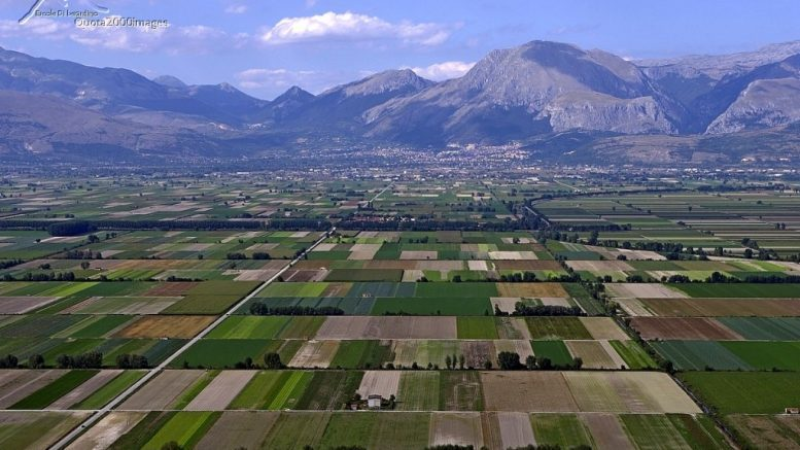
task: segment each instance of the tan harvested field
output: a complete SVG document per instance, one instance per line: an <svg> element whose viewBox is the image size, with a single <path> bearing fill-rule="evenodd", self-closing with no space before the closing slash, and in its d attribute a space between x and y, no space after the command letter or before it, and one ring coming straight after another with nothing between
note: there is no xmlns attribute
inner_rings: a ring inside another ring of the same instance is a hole
<svg viewBox="0 0 800 450"><path fill-rule="evenodd" d="M504 312L510 313L514 311L516 303L521 301L521 298L517 297L491 297L490 300L493 309L498 308Z"/></svg>
<svg viewBox="0 0 800 450"><path fill-rule="evenodd" d="M608 283L606 287L611 297L616 298L684 298L688 297L686 294L657 283Z"/></svg>
<svg viewBox="0 0 800 450"><path fill-rule="evenodd" d="M447 271L456 270L462 270L464 267L464 263L461 261L445 261L432 260L428 261L416 261L414 269L423 270Z"/></svg>
<svg viewBox="0 0 800 450"><path fill-rule="evenodd" d="M635 316L648 317L653 316L653 313L645 304L642 299L630 298L618 298L613 301L619 304L622 309L630 316ZM676 300L660 299L659 301L671 302ZM683 300L677 300L679 302Z"/></svg>
<svg viewBox="0 0 800 450"><path fill-rule="evenodd" d="M558 306L567 307L574 306L568 298L554 297L544 297L539 299L543 305L552 306Z"/></svg>
<svg viewBox="0 0 800 450"><path fill-rule="evenodd" d="M265 438L281 414L277 412L253 411L230 411L222 414L212 427L195 448L199 450L212 450L240 448L256 449L260 448Z"/></svg>
<svg viewBox="0 0 800 450"><path fill-rule="evenodd" d="M707 317L736 316L741 317L795 317L800 316L800 299L773 299L697 298L685 299L641 299L643 304L657 315L662 316L680 316Z"/></svg>
<svg viewBox="0 0 800 450"><path fill-rule="evenodd" d="M420 279L424 276L424 272L420 270L404 270L402 280L404 282L415 282Z"/></svg>
<svg viewBox="0 0 800 450"><path fill-rule="evenodd" d="M456 339L456 317L448 317L421 316L413 317L394 316L382 317L347 316L332 316L327 318L318 331L315 338L321 340L347 340L380 339L392 340L401 339Z"/></svg>
<svg viewBox="0 0 800 450"><path fill-rule="evenodd" d="M700 413L699 408L688 396L667 374L658 372L628 372L622 371L606 372L572 371L563 373L567 385L581 412L647 413L684 413L689 414Z"/></svg>
<svg viewBox="0 0 800 450"><path fill-rule="evenodd" d="M395 366L410 367L414 362L421 363L421 362L417 360L418 341L404 340L399 340L395 341L392 341L392 352L395 356L393 361L392 361Z"/></svg>
<svg viewBox="0 0 800 450"><path fill-rule="evenodd" d="M519 297L526 298L557 297L565 298L569 296L560 283L544 282L538 283L497 283L497 289L500 297Z"/></svg>
<svg viewBox="0 0 800 450"><path fill-rule="evenodd" d="M190 339L209 325L217 318L213 316L146 316L137 320L117 333L116 337L124 338L147 339L159 339L163 338L178 339Z"/></svg>
<svg viewBox="0 0 800 450"><path fill-rule="evenodd" d="M657 252L641 250L615 249L604 247L585 245L585 248L590 251L600 254L607 260L615 260L620 255L624 255L629 260L656 260L661 261L667 258Z"/></svg>
<svg viewBox="0 0 800 450"><path fill-rule="evenodd" d="M328 368L338 349L340 341L306 341L303 345L287 365L290 367L307 368Z"/></svg>
<svg viewBox="0 0 800 450"><path fill-rule="evenodd" d="M393 395L397 395L401 375L402 371L366 371L363 377L357 392L362 398L366 398L370 395L380 395L386 399Z"/></svg>
<svg viewBox="0 0 800 450"><path fill-rule="evenodd" d="M322 243L318 245L311 251L314 252L325 252L332 251L337 244L333 243Z"/></svg>
<svg viewBox="0 0 800 450"><path fill-rule="evenodd" d="M117 376L122 373L122 370L103 370L64 396L60 398L46 408L52 410L67 409L89 397L92 394Z"/></svg>
<svg viewBox="0 0 800 450"><path fill-rule="evenodd" d="M498 414L497 412L486 412L481 415L482 421L482 429L484 440L484 445L490 448L495 449L495 448L499 449L503 448L502 437L499 421Z"/></svg>
<svg viewBox="0 0 800 450"><path fill-rule="evenodd" d="M246 371L223 371L218 375L186 406L185 410L190 411L223 411L254 376L258 372L250 370Z"/></svg>
<svg viewBox="0 0 800 450"><path fill-rule="evenodd" d="M533 350L529 340L495 340L494 343L497 353L505 351L516 353L520 355L520 359L523 364L528 356L533 356Z"/></svg>
<svg viewBox="0 0 800 450"><path fill-rule="evenodd" d="M605 340L597 341L604 348L606 352L613 362L613 368L623 368L628 369L629 367L628 365L614 348L609 341Z"/></svg>
<svg viewBox="0 0 800 450"><path fill-rule="evenodd" d="M235 281L264 281L268 280L279 272L276 270L240 270L231 272L235 273L230 273L231 271L226 271L225 274L232 274L230 275L239 274L235 277ZM303 281L301 280L294 280L297 281Z"/></svg>
<svg viewBox="0 0 800 450"><path fill-rule="evenodd" d="M0 314L23 314L34 310L54 302L61 297L47 297L25 296L5 296L0 298Z"/></svg>
<svg viewBox="0 0 800 450"><path fill-rule="evenodd" d="M611 317L580 317L579 319L595 340L629 340L630 338L616 323Z"/></svg>
<svg viewBox="0 0 800 450"><path fill-rule="evenodd" d="M0 370L0 409L5 409L9 407L57 379L66 373L66 370L19 370L11 369L9 370Z"/></svg>
<svg viewBox="0 0 800 450"><path fill-rule="evenodd" d="M351 253L348 259L351 260L372 260L376 253L380 250L381 244L355 244L350 248Z"/></svg>
<svg viewBox="0 0 800 450"><path fill-rule="evenodd" d="M498 333L500 339L523 340L531 340L530 330L523 319L515 317L498 317L496 320L496 326Z"/></svg>
<svg viewBox="0 0 800 450"><path fill-rule="evenodd" d="M438 251L413 251L405 250L401 252L400 259L403 260L436 260L438 256Z"/></svg>
<svg viewBox="0 0 800 450"><path fill-rule="evenodd" d="M619 420L616 416L609 414L589 414L582 415L582 419L587 426L598 449L619 450L634 450L635 448L629 439Z"/></svg>
<svg viewBox="0 0 800 450"><path fill-rule="evenodd" d="M47 418L54 418L55 425L47 429L35 428L40 430L40 435L32 437L28 442L30 442L29 449L43 450L49 448L67 433L88 417L89 412L37 412L33 413L29 412L0 411L0 431L4 434L12 431L17 425L24 425L29 424L35 421Z"/></svg>
<svg viewBox="0 0 800 450"><path fill-rule="evenodd" d="M354 340L366 338L365 337L372 318L367 316L332 316L327 318L317 332L315 338L319 340L346 340L350 339Z"/></svg>
<svg viewBox="0 0 800 450"><path fill-rule="evenodd" d="M299 270L292 269L285 271L283 277L286 282L299 282L322 281L329 273L329 271L325 269L313 270Z"/></svg>
<svg viewBox="0 0 800 450"><path fill-rule="evenodd" d="M487 253L491 260L537 260L538 258L536 254L532 251L491 251Z"/></svg>
<svg viewBox="0 0 800 450"><path fill-rule="evenodd" d="M503 448L514 448L523 447L536 444L529 415L522 412L499 412L497 414L502 444Z"/></svg>
<svg viewBox="0 0 800 450"><path fill-rule="evenodd" d="M108 448L122 436L135 427L145 416L146 412L111 412L69 446L68 450L104 450Z"/></svg>
<svg viewBox="0 0 800 450"><path fill-rule="evenodd" d="M460 353L465 356L466 364L467 367L483 367L486 361L490 361L494 367L498 367L497 355L497 351L492 341L459 341Z"/></svg>
<svg viewBox="0 0 800 450"><path fill-rule="evenodd" d="M800 443L793 439L792 433L787 433L787 429L792 430L795 435L800 434L800 417L784 415L779 416L759 415L731 415L725 419L733 424L738 433L740 434L756 448L767 449L791 449L796 450L800 449Z"/></svg>
<svg viewBox="0 0 800 450"><path fill-rule="evenodd" d="M594 261L571 261L567 260L567 265L577 271L633 271L634 269L631 265L623 261L612 260Z"/></svg>
<svg viewBox="0 0 800 450"><path fill-rule="evenodd" d="M502 372L481 372L480 374L483 385L485 410L490 411L523 412L571 412L578 411L578 407L561 372Z"/></svg>
<svg viewBox="0 0 800 450"><path fill-rule="evenodd" d="M459 445L466 446L470 445L477 449L483 446L484 441L483 437L481 417L480 413L433 413L431 417L429 437L429 444L432 446L445 445Z"/></svg>
<svg viewBox="0 0 800 450"><path fill-rule="evenodd" d="M611 357L603 346L597 341L564 341L573 357L580 357L583 361L583 368L592 369L619 369L620 367Z"/></svg>
<svg viewBox="0 0 800 450"><path fill-rule="evenodd" d="M467 262L469 270L474 271L486 271L490 270L489 266L486 261L478 261L472 260Z"/></svg>
<svg viewBox="0 0 800 450"><path fill-rule="evenodd" d="M743 337L713 318L693 317L636 317L631 319L631 326L638 331L643 339L650 340L658 339L665 340L743 340Z"/></svg>
<svg viewBox="0 0 800 450"><path fill-rule="evenodd" d="M171 406L180 394L202 376L206 372L202 370L167 370L162 372L136 392L119 406L117 410L161 410L166 409Z"/></svg>

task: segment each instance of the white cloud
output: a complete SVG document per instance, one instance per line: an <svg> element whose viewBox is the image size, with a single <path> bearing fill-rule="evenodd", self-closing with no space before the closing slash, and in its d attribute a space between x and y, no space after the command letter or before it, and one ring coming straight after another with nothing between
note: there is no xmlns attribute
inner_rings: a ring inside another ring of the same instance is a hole
<svg viewBox="0 0 800 450"><path fill-rule="evenodd" d="M283 89L287 89L291 86L305 84L315 77L318 73L314 71L293 71L285 69L271 69L255 68L240 72L235 75L239 86L244 89L255 90L264 90L273 91Z"/></svg>
<svg viewBox="0 0 800 450"><path fill-rule="evenodd" d="M396 40L406 43L413 43L429 46L441 44L450 37L450 30L444 25L432 23L414 23L406 21L391 23L377 17L348 12L342 13L328 12L320 15L282 19L271 28L263 32L261 38L263 42L274 45L304 42L312 42L332 39L361 41L380 40Z"/></svg>
<svg viewBox="0 0 800 450"><path fill-rule="evenodd" d="M247 5L241 4L233 4L225 8L225 13L232 14L244 14L248 9Z"/></svg>
<svg viewBox="0 0 800 450"><path fill-rule="evenodd" d="M281 94L291 87L296 86L315 94L325 91L335 86L349 82L362 77L362 71L329 71L293 70L282 68L252 68L238 73L234 76L238 87L245 91L263 98L273 98Z"/></svg>
<svg viewBox="0 0 800 450"><path fill-rule="evenodd" d="M31 38L57 39L63 37L64 33L72 29L72 24L66 22L43 18L37 18L36 20L32 20L23 25L14 20L0 20L0 38L14 38L18 37Z"/></svg>
<svg viewBox="0 0 800 450"><path fill-rule="evenodd" d="M201 54L208 53L223 49L238 48L251 41L251 37L245 34L231 35L219 29L202 25L156 27L144 25L138 26L104 26L93 23L77 25L71 20L55 20L38 17L23 24L10 20L0 20L0 38L44 39L55 40L67 39L87 47L139 53L157 51L175 54L184 52ZM101 17L107 21L112 21L121 17L110 15Z"/></svg>
<svg viewBox="0 0 800 450"><path fill-rule="evenodd" d="M413 67L412 70L418 75L422 77L437 81L461 77L472 68L475 64L474 62L449 61L430 65L426 67Z"/></svg>

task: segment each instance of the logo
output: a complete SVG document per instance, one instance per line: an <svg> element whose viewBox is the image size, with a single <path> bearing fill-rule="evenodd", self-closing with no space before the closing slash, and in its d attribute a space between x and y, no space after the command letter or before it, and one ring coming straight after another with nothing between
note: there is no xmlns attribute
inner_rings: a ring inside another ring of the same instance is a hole
<svg viewBox="0 0 800 450"><path fill-rule="evenodd" d="M49 0L35 0L31 7L24 16L19 19L19 24L24 24L34 17L41 16L51 16L68 17L75 14L70 14L69 5L69 0L61 0L58 2L62 4L62 9L56 10L50 10L43 14L44 4ZM85 3L88 3L96 15L101 13L106 15L110 12L109 8L100 5L90 0L84 0ZM84 10L83 15L87 15Z"/></svg>
<svg viewBox="0 0 800 450"><path fill-rule="evenodd" d="M97 3L93 0L75 0L84 5L81 9L70 9L70 0L35 0L30 8L19 20L19 24L24 24L36 17L61 19L65 18L73 20L76 27L82 29L104 29L124 27L141 28L155 30L169 28L169 21L162 19L142 19L134 17L123 17L109 14L110 9ZM57 3L58 7L54 8L47 3Z"/></svg>

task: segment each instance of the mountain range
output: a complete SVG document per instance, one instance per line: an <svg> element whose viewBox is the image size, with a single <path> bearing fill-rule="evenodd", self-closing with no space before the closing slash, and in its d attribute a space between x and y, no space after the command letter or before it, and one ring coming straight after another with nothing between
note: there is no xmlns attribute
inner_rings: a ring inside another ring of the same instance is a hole
<svg viewBox="0 0 800 450"><path fill-rule="evenodd" d="M276 147L309 146L316 140L338 138L369 144L413 146L434 151L454 144L519 145L536 158L546 160L660 163L709 161L734 162L745 159L800 161L800 41L771 45L750 53L631 61L601 50L584 50L573 45L546 41L533 41L515 48L492 51L462 77L437 83L418 76L411 70L388 70L314 95L295 86L271 101L254 98L225 83L214 85L187 85L175 77L163 76L151 80L127 69L90 67L71 62L39 58L0 48L0 155L11 158L109 158L125 161L151 157L192 158L253 158L269 156Z"/></svg>

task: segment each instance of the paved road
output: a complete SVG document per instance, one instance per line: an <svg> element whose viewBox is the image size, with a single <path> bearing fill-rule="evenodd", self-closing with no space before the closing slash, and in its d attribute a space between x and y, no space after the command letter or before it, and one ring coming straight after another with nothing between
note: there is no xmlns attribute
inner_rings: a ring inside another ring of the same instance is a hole
<svg viewBox="0 0 800 450"><path fill-rule="evenodd" d="M264 282L244 298L233 306L192 339L157 366L151 369L139 380L112 400L101 409L96 411L69 433L50 448L54 450L60 450L64 449L81 434L87 429L96 423L104 416L164 369L181 354L208 334L228 317L232 315L242 306L258 294L300 260L309 252L321 243L331 234L335 231L336 227L333 227L295 259L291 261L272 277Z"/></svg>

